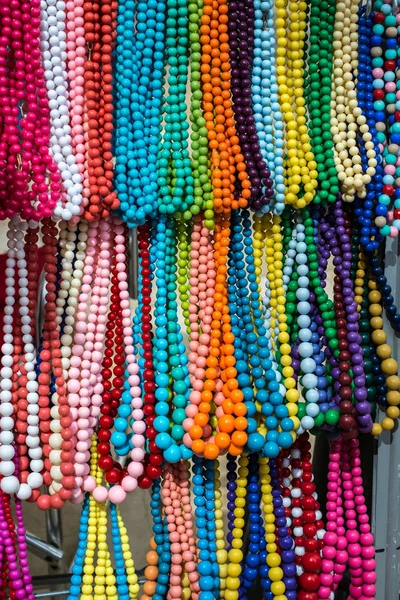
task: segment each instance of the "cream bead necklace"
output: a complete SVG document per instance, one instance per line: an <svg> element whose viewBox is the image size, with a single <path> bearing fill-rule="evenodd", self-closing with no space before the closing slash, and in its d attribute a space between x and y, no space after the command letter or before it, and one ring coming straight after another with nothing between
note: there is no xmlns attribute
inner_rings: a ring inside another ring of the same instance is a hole
<svg viewBox="0 0 400 600"><path fill-rule="evenodd" d="M62 251L62 268L60 289L56 304L56 321L60 329L61 356L64 379L68 390L68 382L75 374L70 371L74 328L76 327L75 319L78 303L79 291L82 285L84 262L87 248L88 226L86 222L80 222L78 227L73 224L68 224L64 221L60 223L60 235L62 243L65 247ZM58 491L61 487L62 474L60 469L61 455L59 445L59 438L54 437L53 440L58 444L50 458L55 460L51 469L51 473L53 480L49 488L50 494ZM56 403L51 410L51 415L54 419L51 424L51 428L54 433L60 433L59 411Z"/></svg>
<svg viewBox="0 0 400 600"><path fill-rule="evenodd" d="M73 269L76 246L77 226L73 224L69 225L63 220L60 224L60 252L62 263L61 279L56 304L56 321L60 336L60 348L64 382L68 381L70 361L75 307L80 281L73 278ZM49 443L52 449L58 455L62 443L61 432L62 428L59 410L58 393L52 394L52 400L50 429L52 433L49 439ZM62 472L58 460L51 465L50 473L52 481L49 487L49 493L53 494L61 489Z"/></svg>
<svg viewBox="0 0 400 600"><path fill-rule="evenodd" d="M331 103L331 129L334 145L334 159L343 195L343 201L352 202L356 194L360 197L364 197L366 193L366 186L374 175L377 162L371 134L366 119L358 105L356 90L356 82L358 70L358 20L359 0L343 0L337 4L334 33L333 50L332 96ZM362 136L368 162L368 166L365 173L363 172L360 151L357 145L357 134Z"/></svg>

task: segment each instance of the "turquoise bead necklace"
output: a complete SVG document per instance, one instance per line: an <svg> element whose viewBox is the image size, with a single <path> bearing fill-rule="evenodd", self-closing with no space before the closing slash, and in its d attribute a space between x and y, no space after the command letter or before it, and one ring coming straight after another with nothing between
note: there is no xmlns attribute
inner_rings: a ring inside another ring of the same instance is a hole
<svg viewBox="0 0 400 600"><path fill-rule="evenodd" d="M178 320L178 310L176 288L176 242L175 225L173 220L161 217L154 228L156 233L156 264L155 268L156 286L154 354L156 411L157 416L154 422L154 426L158 434L155 441L157 445L163 452L165 460L171 463L177 462L182 458L186 459L191 457L192 452L181 443L184 433L182 425L185 418L185 410L188 400L189 388L188 363Z"/></svg>
<svg viewBox="0 0 400 600"><path fill-rule="evenodd" d="M156 480L153 484L152 488L150 505L151 509L151 513L153 520L153 526L154 540L156 544L156 551L158 555L158 573L156 585L156 590L152 600L164 600L168 590L171 556L168 530L166 521L166 517L162 517L161 506L161 498L160 491L161 489L160 480Z"/></svg>
<svg viewBox="0 0 400 600"><path fill-rule="evenodd" d="M71 569L71 573L69 593L66 600L74 600L79 599L83 573L84 559L86 552L88 537L89 511L89 494L86 494L84 501L80 518L78 537L78 547L75 556L73 565Z"/></svg>
<svg viewBox="0 0 400 600"><path fill-rule="evenodd" d="M199 600L214 600L219 597L219 569L216 557L215 512L214 472L213 461L194 456L193 459L193 479L192 477L197 534L198 562L197 567L199 575L199 583L200 589Z"/></svg>
<svg viewBox="0 0 400 600"><path fill-rule="evenodd" d="M118 509L116 505L110 502L111 532L113 542L113 546L115 563L115 567L116 585L118 593L118 600L130 600L130 596L125 563L123 556L120 526L118 522Z"/></svg>
<svg viewBox="0 0 400 600"><path fill-rule="evenodd" d="M275 25L274 4L273 0L255 0L254 5L255 10L254 33L254 55L252 79L253 109L257 132L260 142L261 154L270 171L273 182L274 195L270 204L263 206L260 210L261 215L271 209L277 216L283 213L285 196L284 173L284 126L278 98L278 88L276 80L275 35Z"/></svg>
<svg viewBox="0 0 400 600"><path fill-rule="evenodd" d="M167 0L166 36L165 41L167 82L165 88L163 110L163 116L165 121L157 161L157 165L159 192L159 209L162 214L172 215L179 212L187 220L192 217L190 209L194 202L194 182L191 162L188 149L189 125L187 118L186 88L189 69L188 64L189 33L188 28L188 10L186 0Z"/></svg>
<svg viewBox="0 0 400 600"><path fill-rule="evenodd" d="M133 0L123 0L118 5L115 80L115 108L116 116L115 139L116 174L115 183L120 202L120 213L123 220L131 227L145 222L147 215L155 214L158 193L156 163L161 133L162 116L163 80L165 75L164 56L164 37L166 4L165 0L145 0L136 4Z"/></svg>

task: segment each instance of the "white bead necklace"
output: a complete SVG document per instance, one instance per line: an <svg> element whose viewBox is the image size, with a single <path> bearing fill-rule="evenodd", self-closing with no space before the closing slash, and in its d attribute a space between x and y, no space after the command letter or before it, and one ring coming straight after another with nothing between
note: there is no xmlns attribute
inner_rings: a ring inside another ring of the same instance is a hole
<svg viewBox="0 0 400 600"><path fill-rule="evenodd" d="M63 188L64 192L54 211L55 216L67 221L80 215L82 202L82 178L72 147L72 141L69 114L69 103L68 84L66 68L67 50L65 29L66 17L64 0L41 0L42 23L41 42L45 80L49 103L51 127L50 152L60 171Z"/></svg>
<svg viewBox="0 0 400 600"><path fill-rule="evenodd" d="M32 329L31 317L29 313L28 282L28 275L24 244L24 236L28 228L28 223L21 221L18 215L11 219L7 235L8 241L8 255L6 265L6 303L3 322L4 342L2 347L0 393L0 473L4 476L1 482L1 489L8 494L16 493L19 498L26 499L30 497L32 490L38 488L42 485L43 479L41 472L44 466L40 444L39 427L38 384L35 371L35 350ZM28 476L26 483L20 483L18 479L14 474L15 468L13 460L15 450L13 445L14 439L14 426L12 396L12 370L14 350L13 326L16 313L15 299L16 293L16 277L18 273L18 308L21 319L21 329L23 344L24 362L27 379L27 421L28 425L26 438L31 472Z"/></svg>

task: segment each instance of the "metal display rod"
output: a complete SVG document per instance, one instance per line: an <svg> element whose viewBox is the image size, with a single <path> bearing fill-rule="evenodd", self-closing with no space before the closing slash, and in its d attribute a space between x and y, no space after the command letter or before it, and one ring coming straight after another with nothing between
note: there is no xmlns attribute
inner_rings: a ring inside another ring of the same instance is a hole
<svg viewBox="0 0 400 600"><path fill-rule="evenodd" d="M400 439L398 430L398 422L392 431L384 431L376 442L373 473L372 525L375 536L376 556L376 571L377 575L375 600L398 600L400 593L400 446ZM388 238L385 257L385 274L391 287L396 306L400 307L400 238ZM388 344L393 348L393 358L400 360L400 338L385 319ZM384 419L384 413L380 412L380 420Z"/></svg>

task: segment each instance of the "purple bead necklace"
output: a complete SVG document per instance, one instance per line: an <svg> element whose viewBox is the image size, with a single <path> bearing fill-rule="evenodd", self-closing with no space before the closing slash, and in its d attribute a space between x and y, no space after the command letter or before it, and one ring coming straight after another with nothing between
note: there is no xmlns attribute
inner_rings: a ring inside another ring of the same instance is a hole
<svg viewBox="0 0 400 600"><path fill-rule="evenodd" d="M371 431L372 425L371 409L367 399L366 380L364 371L363 350L361 346L361 337L359 333L359 315L355 298L353 283L350 276L351 260L351 222L346 216L343 210L342 202L339 198L322 221L321 228L321 234L328 243L332 254L335 272L334 285L334 298L337 310L337 319L340 355L339 395L341 399L340 406L342 414L340 418L340 425L346 439L354 436L356 431L351 400L353 393L350 386L351 382L350 367L353 372L355 388L354 394L358 425L361 432L366 433Z"/></svg>
<svg viewBox="0 0 400 600"><path fill-rule="evenodd" d="M242 151L244 156L251 185L252 194L250 200L250 207L257 210L270 203L273 194L271 174L262 156L252 106L251 75L254 47L254 22L255 16L254 5L251 0L243 0L243 2L229 2L229 21L228 28L229 34L232 94L235 112L237 131Z"/></svg>

